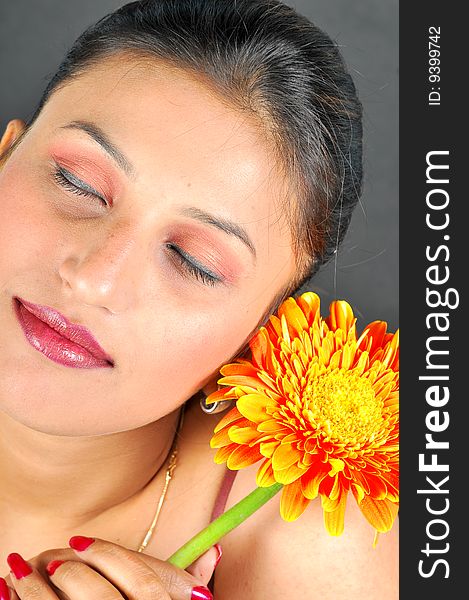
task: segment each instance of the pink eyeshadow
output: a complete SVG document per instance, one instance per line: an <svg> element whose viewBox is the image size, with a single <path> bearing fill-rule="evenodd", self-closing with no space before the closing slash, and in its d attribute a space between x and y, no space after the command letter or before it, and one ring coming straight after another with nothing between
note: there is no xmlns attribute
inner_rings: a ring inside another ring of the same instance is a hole
<svg viewBox="0 0 469 600"><path fill-rule="evenodd" d="M198 260L208 268L219 274L229 282L233 282L243 273L243 264L236 254L235 249L230 247L228 240L224 243L223 238L226 234L215 232L207 232L204 227L196 224L188 223L184 228L184 232L175 232L168 238L173 242L179 246L186 252Z"/></svg>
<svg viewBox="0 0 469 600"><path fill-rule="evenodd" d="M92 152L88 150L81 149L75 144L69 144L62 141L60 143L56 143L50 147L49 152L57 164L69 170L76 176L95 188L99 192L103 194L107 199L111 199L117 192L118 184L117 186L118 177L115 176L115 170L105 158L100 156L98 152Z"/></svg>

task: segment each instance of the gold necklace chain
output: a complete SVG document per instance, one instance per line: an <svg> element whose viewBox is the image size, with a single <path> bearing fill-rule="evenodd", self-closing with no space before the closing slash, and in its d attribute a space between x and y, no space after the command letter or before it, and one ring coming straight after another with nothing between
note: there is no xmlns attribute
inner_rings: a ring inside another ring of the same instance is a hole
<svg viewBox="0 0 469 600"><path fill-rule="evenodd" d="M184 419L185 404L183 404L179 417L179 420L170 451L169 462L166 470L164 486L159 499L154 517L150 526L136 552L143 552L150 540L155 529L170 482L177 464L178 440L179 435Z"/></svg>

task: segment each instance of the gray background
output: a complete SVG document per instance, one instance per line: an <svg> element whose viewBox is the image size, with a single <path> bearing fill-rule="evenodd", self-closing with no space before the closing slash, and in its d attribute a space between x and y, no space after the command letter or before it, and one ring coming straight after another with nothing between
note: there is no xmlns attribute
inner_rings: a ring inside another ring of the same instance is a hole
<svg viewBox="0 0 469 600"><path fill-rule="evenodd" d="M301 290L316 290L323 300L322 313L326 313L330 301L336 298L345 299L352 305L360 327L375 319L388 321L391 332L398 327L398 33L398 0L291 0L286 2L308 17L329 34L339 45L356 83L364 108L365 148L365 177L363 198L356 209L349 231L335 261L331 262ZM43 88L69 46L85 27L108 12L124 4L125 0L0 0L0 126L1 132L10 118L29 119Z"/></svg>

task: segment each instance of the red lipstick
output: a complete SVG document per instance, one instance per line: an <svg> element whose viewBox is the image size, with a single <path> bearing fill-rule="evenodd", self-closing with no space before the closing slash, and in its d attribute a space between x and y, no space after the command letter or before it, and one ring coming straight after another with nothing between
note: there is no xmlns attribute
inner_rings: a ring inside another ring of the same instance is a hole
<svg viewBox="0 0 469 600"><path fill-rule="evenodd" d="M82 325L74 324L59 312L50 307L31 303L17 297L13 299L15 312L27 340L34 348L42 353L51 360L62 365L74 368L106 368L113 367L113 362L88 329Z"/></svg>

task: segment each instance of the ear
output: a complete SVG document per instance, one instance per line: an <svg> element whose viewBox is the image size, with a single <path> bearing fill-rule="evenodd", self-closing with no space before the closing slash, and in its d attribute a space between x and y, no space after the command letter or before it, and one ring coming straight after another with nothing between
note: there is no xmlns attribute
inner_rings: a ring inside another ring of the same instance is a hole
<svg viewBox="0 0 469 600"><path fill-rule="evenodd" d="M23 120L18 119L14 119L9 121L3 134L0 141L0 157L8 152L8 151L24 130L26 126Z"/></svg>

